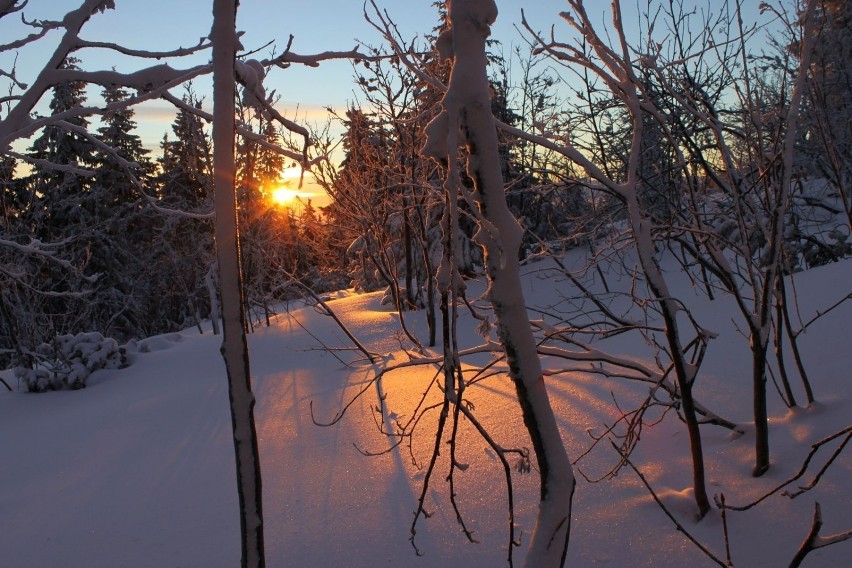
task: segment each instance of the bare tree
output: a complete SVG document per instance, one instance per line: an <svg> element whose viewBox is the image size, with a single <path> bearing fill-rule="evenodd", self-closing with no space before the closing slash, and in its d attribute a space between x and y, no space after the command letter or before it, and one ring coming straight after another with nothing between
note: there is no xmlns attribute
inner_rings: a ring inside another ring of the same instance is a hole
<svg viewBox="0 0 852 568"><path fill-rule="evenodd" d="M682 411L689 434L693 465L693 484L696 502L701 516L709 511L710 505L705 486L703 456L699 426L692 390L700 362L710 336L691 316L686 320L693 328L694 338L686 340L678 314L686 311L683 303L672 295L655 251L654 221L643 207L639 197L643 134L646 123L643 119L643 108L648 108L647 98L643 96L642 83L635 70L623 23L623 15L620 2L613 2L611 21L615 36L614 46L610 46L597 31L582 2L569 0L572 13L562 12L563 19L579 34L581 41L570 43L543 40L527 25L527 29L540 43L539 49L567 65L576 65L594 75L621 104L630 117L630 141L625 159L626 171L623 177L613 177L566 141L558 144L543 140L546 146L563 153L585 169L588 175L624 204L626 219L646 285L664 323L663 333L682 403Z"/></svg>
<svg viewBox="0 0 852 568"><path fill-rule="evenodd" d="M534 338L530 328L520 284L518 257L522 231L507 207L499 157L496 124L491 113L485 46L490 26L498 15L493 0L454 0L449 7L450 27L437 41L442 58L453 58L453 71L442 102L442 111L430 124L427 130L428 140L423 152L441 163L446 170L445 190L450 207L462 195L474 209L479 226L478 241L485 250L486 273L489 279L489 297L495 316L498 336L505 350L510 375L515 385L525 424L533 444L540 475L541 499L538 519L526 561L529 566L558 566L563 565L569 540L572 498L575 484L572 467L563 444L547 393ZM469 195L461 182L458 157L459 147L467 149L467 173L474 182L474 189Z"/></svg>
<svg viewBox="0 0 852 568"><path fill-rule="evenodd" d="M214 0L213 49L214 81L214 176L216 219L216 243L222 301L223 333L222 352L227 370L235 452L242 538L242 567L260 568L265 566L260 462L254 416L255 399L251 387L251 377L246 332L246 314L240 262L235 180L236 168L234 153L235 119L235 73L234 68L238 46L236 31L236 16L238 0Z"/></svg>

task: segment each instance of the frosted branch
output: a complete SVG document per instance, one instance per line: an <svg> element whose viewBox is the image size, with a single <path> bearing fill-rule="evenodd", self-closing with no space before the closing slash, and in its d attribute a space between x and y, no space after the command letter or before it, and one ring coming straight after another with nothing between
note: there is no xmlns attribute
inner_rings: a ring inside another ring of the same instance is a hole
<svg viewBox="0 0 852 568"><path fill-rule="evenodd" d="M814 511L811 529L791 562L788 568L798 568L809 553L820 548L848 540L852 538L852 530L827 536L822 536L819 534L823 526L823 522L820 503L815 502L814 507Z"/></svg>
<svg viewBox="0 0 852 568"><path fill-rule="evenodd" d="M8 15L19 11L23 9L27 4L29 0L22 0L20 4L18 4L19 0L0 0L0 19Z"/></svg>
<svg viewBox="0 0 852 568"><path fill-rule="evenodd" d="M374 60L377 58L360 52L357 48L349 51L328 51L315 54L305 55L301 55L290 51L286 51L277 57L266 59L262 62L265 67L274 66L285 68L290 64L295 63L301 64L310 67L319 67L322 62L333 60Z"/></svg>
<svg viewBox="0 0 852 568"><path fill-rule="evenodd" d="M238 124L236 128L236 133L245 138L251 140L261 146L268 148L285 156L291 159L304 163L304 155L292 151L283 147L270 142L261 134L253 132L243 126ZM196 107L169 93L165 93L160 97L171 103L180 109L190 113L208 122L212 122L212 114ZM317 161L316 159L305 164L309 166Z"/></svg>
<svg viewBox="0 0 852 568"><path fill-rule="evenodd" d="M212 45L208 38L200 38L198 44L192 47L186 48L180 47L173 50L165 51L153 51L133 49L111 42L104 42L90 41L79 39L77 43L78 48L98 48L105 49L133 57L153 59L159 59L189 56L205 50L210 49Z"/></svg>

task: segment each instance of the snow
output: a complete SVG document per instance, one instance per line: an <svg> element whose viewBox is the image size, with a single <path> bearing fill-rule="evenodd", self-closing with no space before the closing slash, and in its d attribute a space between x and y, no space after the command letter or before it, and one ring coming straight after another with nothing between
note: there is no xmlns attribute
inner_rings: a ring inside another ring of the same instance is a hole
<svg viewBox="0 0 852 568"><path fill-rule="evenodd" d="M0 548L4 568L71 566L140 568L154 566L221 568L239 566L240 550L235 471L225 372L219 350L221 339L208 331L192 330L142 340L129 350L130 367L93 372L86 389L38 394L0 391ZM371 458L357 451L380 452L388 443L376 426L408 418L435 373L435 368L406 367L369 386L372 370L353 349L335 353L353 364L348 368L319 346L353 347L330 319L311 307L291 305L271 326L249 335L263 476L267 565L271 567L463 566L473 568L505 565L507 526L506 493L497 459L476 434L463 430L458 459L470 467L456 474L461 511L480 543L468 543L456 524L444 481L448 464L441 462L426 501L431 518L419 522L416 543L424 555L418 558L407 539L424 471L414 465L407 446ZM746 427L742 437L715 426L702 426L710 491L733 505L746 504L797 472L812 443L847 426L852 412L848 303L813 324L800 340L818 399L816 406L788 412L770 386L770 440L772 469L759 480L750 476L753 455L748 348L736 327L738 312L725 298L711 303L695 295L686 282L670 272L671 290L689 303L699 321L717 334L695 384L699 402ZM655 567L714 566L670 523L633 472L624 468L616 478L594 484L578 476L567 566ZM793 500L776 494L748 512L727 511L732 554L735 566L772 567L787 565L810 528L815 500L822 505L824 537L852 528L852 455L847 448L813 490ZM687 431L671 412L658 425L646 427L632 459L679 522L723 560L722 522L716 509L698 523L691 495ZM647 387L579 373L548 378L548 388L570 456L579 457L591 444L587 429L599 434L618 417L611 393L624 405L647 394ZM395 311L380 304L381 293L357 295L341 291L327 303L365 345L391 364L409 360L401 351ZM467 389L479 418L504 447L529 446L508 378L494 375ZM795 282L803 321L850 293L852 260L798 274ZM537 475L513 472L517 522L523 545L515 554L520 562L536 517ZM547 276L544 262L528 266L524 292L540 306L551 305L568 284ZM812 552L802 565L812 567L846 566L852 545L849 541ZM604 475L618 460L611 448L600 445L576 465L589 478ZM421 466L429 456L436 413L429 413L419 427L411 448ZM623 357L648 360L646 346L619 335L601 345ZM808 483L837 446L835 442L818 451L805 475L790 488ZM316 427L311 417L328 422L364 385L370 387L334 427ZM474 324L465 313L460 322L462 348L478 343ZM425 312L409 315L412 328L425 331ZM490 356L480 353L466 363L484 364ZM384 414L375 414L380 395L386 397ZM2 377L15 387L13 374L4 370ZM483 285L469 281L471 294ZM546 369L559 362L545 359Z"/></svg>

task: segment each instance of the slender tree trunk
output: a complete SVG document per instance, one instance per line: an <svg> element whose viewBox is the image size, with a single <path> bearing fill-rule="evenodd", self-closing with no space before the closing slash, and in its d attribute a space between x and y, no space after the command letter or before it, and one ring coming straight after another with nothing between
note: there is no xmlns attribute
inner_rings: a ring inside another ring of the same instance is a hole
<svg viewBox="0 0 852 568"><path fill-rule="evenodd" d="M425 207L425 203L419 202L416 195L413 197L413 206L417 214L416 218L420 249L423 258L426 288L425 295L426 317L429 337L428 344L430 347L435 345L436 339L435 277L433 264L430 255L430 250L428 238L427 216L424 212Z"/></svg>
<svg viewBox="0 0 852 568"><path fill-rule="evenodd" d="M817 0L808 0L802 15L803 27L800 57L801 65L792 93L788 109L781 164L782 172L780 183L775 189L773 202L768 211L771 221L768 228L769 248L766 260L767 269L764 275L757 312L757 322L752 325L753 380L755 433L756 439L754 476L760 476L769 469L769 436L766 387L766 372L769 328L771 321L774 294L778 291L778 279L783 278L782 268L783 258L783 239L785 227L785 216L791 201L791 188L796 138L799 132L800 107L814 43L814 17Z"/></svg>
<svg viewBox="0 0 852 568"><path fill-rule="evenodd" d="M204 280L208 291L208 295L210 299L210 317L214 335L221 335L220 325L221 321L221 310L218 295L218 289L216 285L216 268L212 261Z"/></svg>
<svg viewBox="0 0 852 568"><path fill-rule="evenodd" d="M697 376L698 364L692 364L687 360L677 316L684 306L672 296L662 270L656 257L656 245L652 232L655 226L653 219L644 210L639 198L639 172L643 133L642 113L638 94L635 89L626 91L625 101L633 120L633 130L629 161L629 169L626 183L622 186L621 193L627 205L630 230L636 242L636 251L648 288L657 304L665 323L665 332L674 371L681 397L683 417L687 425L692 460L694 497L702 518L711 508L706 488L702 443L696 411L696 405L692 395L692 387ZM634 76L633 87L639 83Z"/></svg>
<svg viewBox="0 0 852 568"><path fill-rule="evenodd" d="M510 376L514 382L524 421L535 451L540 479L540 503L537 524L532 534L526 564L532 567L548 568L562 566L567 553L575 479L548 396L521 288L518 257L522 235L521 228L507 207L501 170L495 121L490 109L490 91L486 71L485 41L498 12L493 0L452 0L449 10L451 28L438 39L443 58L453 56L455 60L448 90L443 100L444 111L430 123L424 153L447 165L449 175L458 191L461 187L456 161L459 143L466 143L469 154L468 174L475 182L474 195L480 214L478 240L486 251L486 269L490 284L489 297L494 311L498 334L506 353Z"/></svg>
<svg viewBox="0 0 852 568"><path fill-rule="evenodd" d="M677 320L680 304L672 298L661 269L654 255L653 241L650 230L652 220L643 217L635 191L627 192L631 229L637 244L637 253L650 290L659 307L665 323L665 334L669 347L677 383L681 396L681 410L688 429L692 466L694 497L702 518L710 511L710 504L706 488L703 449L692 389L698 369L687 362Z"/></svg>
<svg viewBox="0 0 852 568"><path fill-rule="evenodd" d="M409 213L409 204L407 196L403 195L402 201L403 209L402 215L403 221L403 232L405 263L406 310L414 310L416 307L416 297L414 291L415 281L413 251L413 238ZM402 192L406 192L405 188L403 188Z"/></svg>
<svg viewBox="0 0 852 568"><path fill-rule="evenodd" d="M753 469L753 476L758 477L763 475L770 467L769 454L769 436L767 402L766 382L767 344L757 341L760 336L754 332L752 339L753 393L753 413L755 425L755 465Z"/></svg>
<svg viewBox="0 0 852 568"><path fill-rule="evenodd" d="M783 277L780 281L780 297L783 308L781 321L782 321L789 341L797 368L805 390L808 405L812 405L815 401L814 395L807 372L802 359L798 343L798 334L794 332L792 326L789 302L787 301L786 286Z"/></svg>
<svg viewBox="0 0 852 568"><path fill-rule="evenodd" d="M251 389L249 356L245 332L245 309L242 289L236 201L234 145L235 117L234 90L235 86L236 14L238 0L214 0L213 51L214 77L214 119L213 123L215 204L216 216L216 244L222 300L223 328L222 352L227 371L236 463L242 543L242 568L260 568L265 566L262 513L261 472L254 416L255 399Z"/></svg>
<svg viewBox="0 0 852 568"><path fill-rule="evenodd" d="M782 291L784 277L780 277L778 283L778 288L775 299L775 324L773 332L773 342L780 378L784 392L784 401L788 408L794 408L797 404L787 372L783 349L784 327L784 309Z"/></svg>

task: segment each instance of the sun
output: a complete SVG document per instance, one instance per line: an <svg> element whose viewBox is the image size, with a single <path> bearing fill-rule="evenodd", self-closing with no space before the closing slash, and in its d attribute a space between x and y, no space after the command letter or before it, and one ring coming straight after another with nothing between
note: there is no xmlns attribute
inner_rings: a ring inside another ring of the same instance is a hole
<svg viewBox="0 0 852 568"><path fill-rule="evenodd" d="M299 193L296 191L285 186L282 186L275 189L271 192L271 199L276 205L287 206L298 197Z"/></svg>

